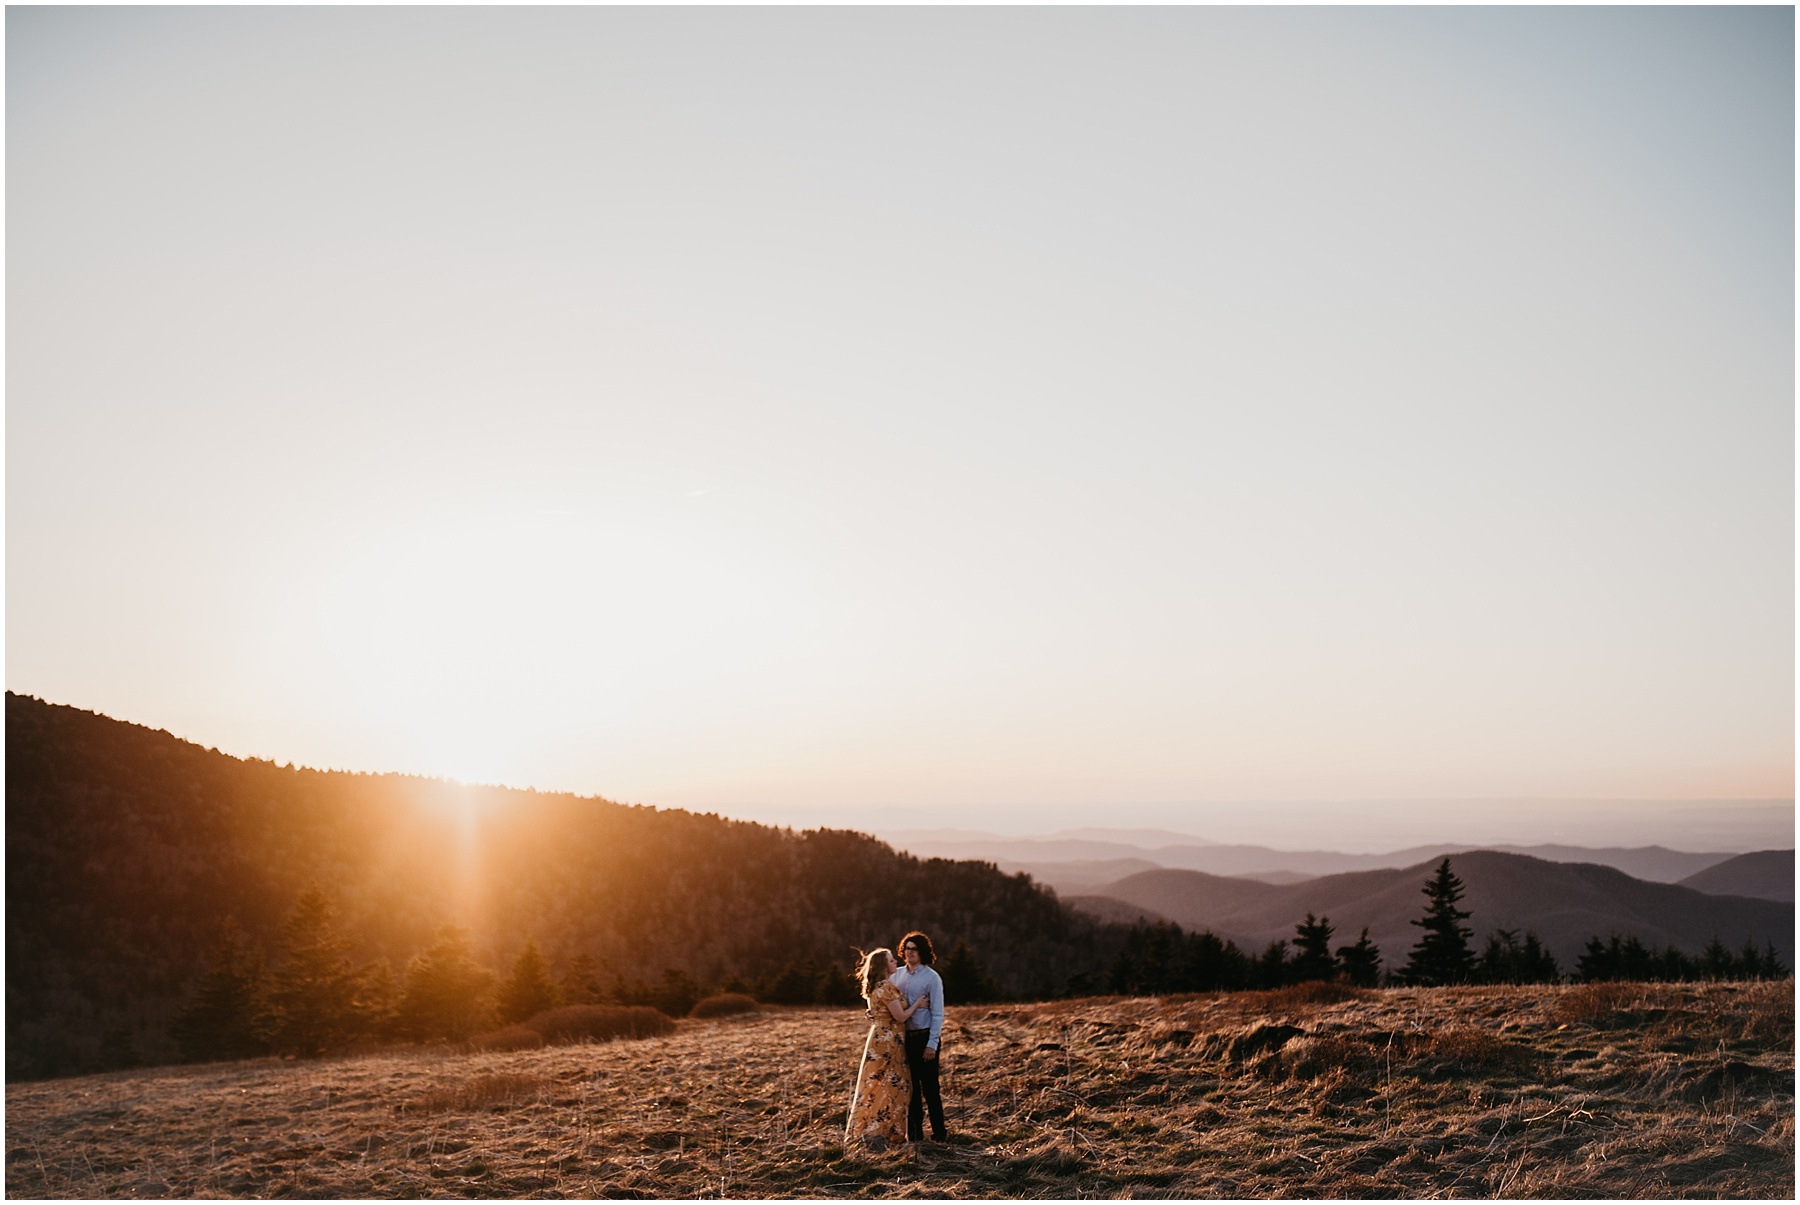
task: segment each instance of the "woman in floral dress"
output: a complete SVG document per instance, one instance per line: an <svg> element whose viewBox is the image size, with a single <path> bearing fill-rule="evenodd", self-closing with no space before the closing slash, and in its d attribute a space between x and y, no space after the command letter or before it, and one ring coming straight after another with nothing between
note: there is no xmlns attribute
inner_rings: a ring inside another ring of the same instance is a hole
<svg viewBox="0 0 1800 1205"><path fill-rule="evenodd" d="M906 1019L922 1005L928 1005L928 995L907 1007L898 988L888 981L896 966L891 951L881 947L866 954L859 970L862 992L873 1021L866 1040L853 1103L846 1125L845 1147L858 1143L877 1151L906 1139L906 1115L911 1087L905 1052L904 1029Z"/></svg>

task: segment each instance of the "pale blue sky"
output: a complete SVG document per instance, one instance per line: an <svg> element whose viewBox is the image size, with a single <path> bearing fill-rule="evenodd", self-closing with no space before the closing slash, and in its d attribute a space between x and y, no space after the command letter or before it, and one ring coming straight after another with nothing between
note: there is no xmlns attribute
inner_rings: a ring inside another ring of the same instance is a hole
<svg viewBox="0 0 1800 1205"><path fill-rule="evenodd" d="M7 686L283 762L457 776L846 826L902 807L920 823L1045 830L1094 820L1179 826L1201 801L1493 798L1791 799L1793 771L1793 19L1791 9L11 10L7 14Z"/></svg>

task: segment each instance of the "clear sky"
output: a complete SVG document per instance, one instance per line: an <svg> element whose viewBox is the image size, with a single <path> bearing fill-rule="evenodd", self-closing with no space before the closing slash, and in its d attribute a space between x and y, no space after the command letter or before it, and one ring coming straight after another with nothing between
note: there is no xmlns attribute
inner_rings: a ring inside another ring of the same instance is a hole
<svg viewBox="0 0 1800 1205"><path fill-rule="evenodd" d="M1792 799L1794 733L1794 103L1792 9L8 9L7 20L6 686L276 761L506 782L762 818L1045 831L1074 824L1158 824L1193 832L1229 813L1236 839L1318 845L1269 801L1317 800L1348 825L1395 800Z"/></svg>

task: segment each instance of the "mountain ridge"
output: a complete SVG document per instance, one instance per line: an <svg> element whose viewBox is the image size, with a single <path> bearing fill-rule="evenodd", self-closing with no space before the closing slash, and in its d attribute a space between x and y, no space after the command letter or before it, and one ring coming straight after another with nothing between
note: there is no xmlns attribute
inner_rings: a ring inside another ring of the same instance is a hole
<svg viewBox="0 0 1800 1205"><path fill-rule="evenodd" d="M1493 930L1533 931L1556 956L1565 974L1572 970L1588 938L1633 934L1654 947L1672 945L1696 955L1716 935L1735 951L1745 942L1770 943L1789 967L1794 961L1793 903L1706 894L1684 886L1646 882L1599 864L1557 863L1502 851L1476 851L1451 857L1452 868L1465 884L1464 907L1478 947ZM1428 859L1410 867L1347 872L1283 887L1170 868L1141 872L1089 893L1163 915L1189 929L1210 929L1255 951L1271 940L1292 939L1294 922L1305 913L1330 916L1341 939L1350 940L1366 925L1390 969L1403 963L1419 932L1411 923L1421 912L1421 889L1436 861Z"/></svg>

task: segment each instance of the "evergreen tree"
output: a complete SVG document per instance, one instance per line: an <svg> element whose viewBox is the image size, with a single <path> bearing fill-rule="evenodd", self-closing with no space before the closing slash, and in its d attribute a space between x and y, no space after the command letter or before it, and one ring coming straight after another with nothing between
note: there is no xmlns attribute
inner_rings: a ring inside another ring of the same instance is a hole
<svg viewBox="0 0 1800 1205"><path fill-rule="evenodd" d="M757 995L759 999L770 1003L796 1005L810 1004L815 1002L819 976L817 971L789 963L779 975Z"/></svg>
<svg viewBox="0 0 1800 1205"><path fill-rule="evenodd" d="M384 959L363 968L360 976L359 1007L363 1030L370 1036L385 1041L395 1040L403 1036L400 1015L402 992L391 965Z"/></svg>
<svg viewBox="0 0 1800 1205"><path fill-rule="evenodd" d="M959 940L938 969L944 984L944 1001L946 1005L990 1002L1000 998L1000 991L992 976L964 942Z"/></svg>
<svg viewBox="0 0 1800 1205"><path fill-rule="evenodd" d="M598 1004L607 1002L609 995L601 981L599 963L588 954L579 954L569 960L564 967L559 986L561 999L567 1004Z"/></svg>
<svg viewBox="0 0 1800 1205"><path fill-rule="evenodd" d="M1410 953L1400 977L1407 983L1426 985L1461 983L1470 980L1474 970L1474 956L1468 943L1473 931L1459 924L1472 914L1455 907L1465 891L1461 880L1452 873L1450 859L1445 857L1430 880L1421 888L1427 902L1424 917L1409 922L1425 931Z"/></svg>
<svg viewBox="0 0 1800 1205"><path fill-rule="evenodd" d="M184 1057L192 1062L249 1058L267 1052L265 986L262 962L249 950L235 921L226 920L213 951L211 963L188 1004L169 1027Z"/></svg>
<svg viewBox="0 0 1800 1205"><path fill-rule="evenodd" d="M1736 960L1716 933L1700 955L1704 978L1716 980L1725 980L1737 977Z"/></svg>
<svg viewBox="0 0 1800 1205"><path fill-rule="evenodd" d="M685 1017L699 1000L710 994L705 986L687 972L673 968L665 968L656 986L648 991L643 1001L672 1017Z"/></svg>
<svg viewBox="0 0 1800 1205"><path fill-rule="evenodd" d="M528 940L514 964L510 975L500 989L497 1004L498 1019L502 1025L517 1023L557 1006L558 1000L556 988L550 977L547 965L534 940Z"/></svg>
<svg viewBox="0 0 1800 1205"><path fill-rule="evenodd" d="M1498 984L1556 983L1560 981L1561 973L1554 957L1541 943L1534 932L1527 931L1522 942L1515 930L1496 930L1491 935L1476 968L1475 977L1479 982Z"/></svg>
<svg viewBox="0 0 1800 1205"><path fill-rule="evenodd" d="M1381 957L1379 949L1371 940L1368 929L1364 926L1358 941L1352 945L1340 946L1337 951L1337 960L1343 974L1351 984L1362 987L1376 987L1380 977Z"/></svg>
<svg viewBox="0 0 1800 1205"><path fill-rule="evenodd" d="M1147 923L1139 921L1128 930L1108 972L1108 988L1117 995L1159 995L1191 990L1191 978L1188 972L1187 941L1179 927L1169 922Z"/></svg>
<svg viewBox="0 0 1800 1205"><path fill-rule="evenodd" d="M1327 917L1316 918L1308 911L1304 921L1296 925L1296 956L1291 966L1290 977L1296 982L1334 979L1337 969L1329 946L1333 930Z"/></svg>
<svg viewBox="0 0 1800 1205"><path fill-rule="evenodd" d="M1289 943L1284 939L1271 942L1257 962L1256 969L1257 985L1265 989L1277 988L1290 983L1292 966L1289 957Z"/></svg>
<svg viewBox="0 0 1800 1205"><path fill-rule="evenodd" d="M1255 961L1240 950L1235 943L1220 938L1208 930L1190 936L1187 941L1188 981L1183 990L1204 991L1238 990L1250 986L1255 980Z"/></svg>
<svg viewBox="0 0 1800 1205"><path fill-rule="evenodd" d="M492 972L478 965L473 958L466 931L454 924L441 926L431 946L409 963L401 1009L403 1026L414 1039L461 1041L486 1027L491 1015L487 1002L496 978Z"/></svg>
<svg viewBox="0 0 1800 1205"><path fill-rule="evenodd" d="M349 960L349 942L338 929L335 911L323 891L314 884L302 894L280 933L281 960L272 975L268 994L270 1047L278 1051L309 1058L344 1046L364 1029L359 1011L360 976Z"/></svg>
<svg viewBox="0 0 1800 1205"><path fill-rule="evenodd" d="M822 974L814 994L815 1000L821 1004L843 1006L855 1006L861 1003L860 991L855 975L841 966L828 966ZM729 991L743 991L729 983L722 990ZM946 983L946 996L949 989Z"/></svg>

